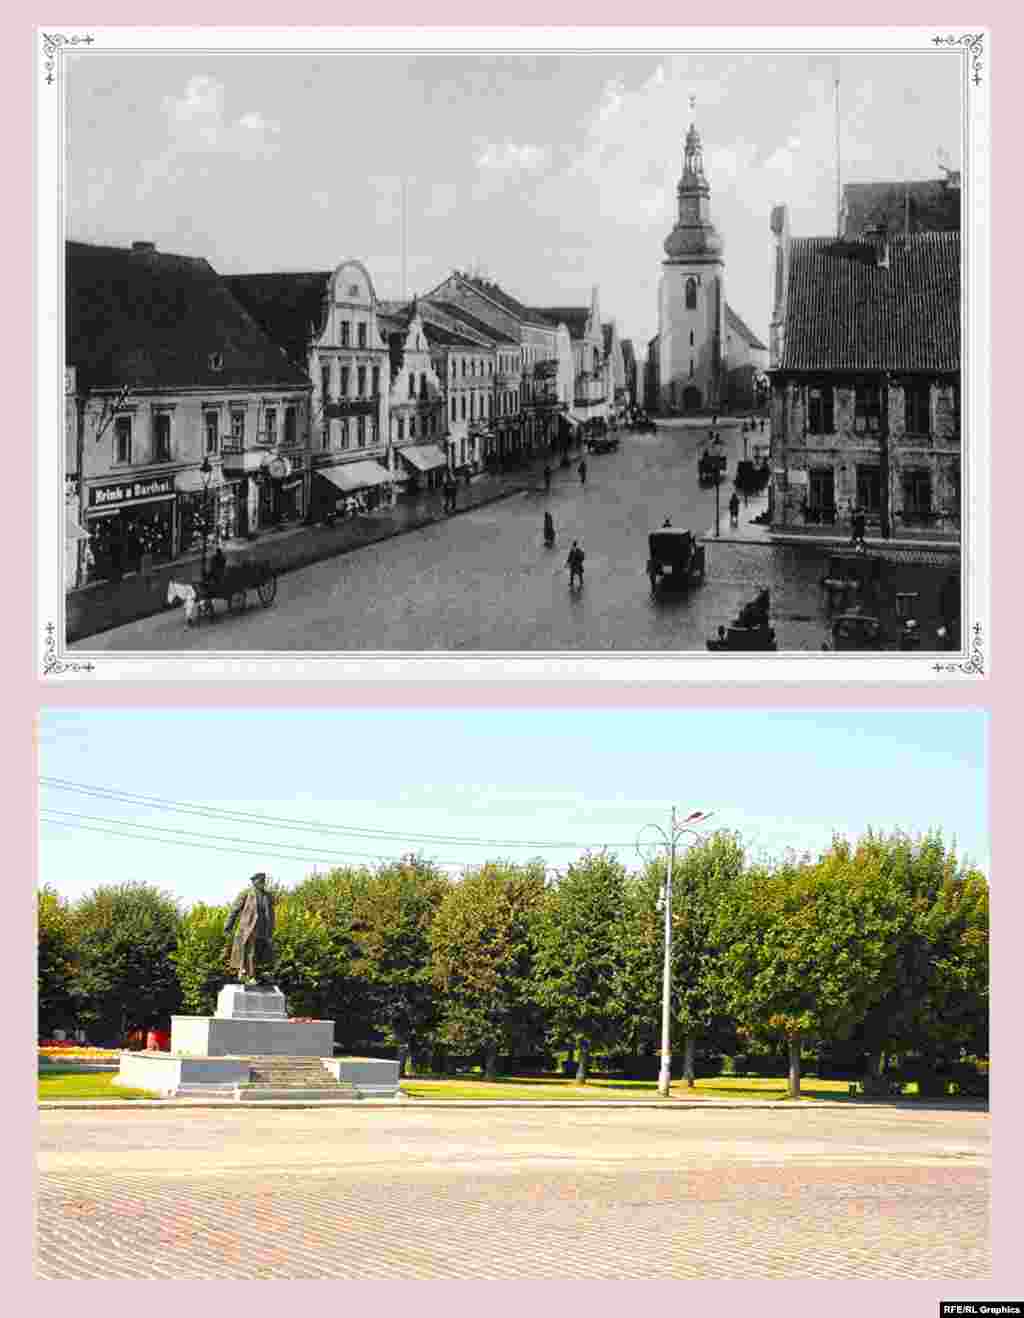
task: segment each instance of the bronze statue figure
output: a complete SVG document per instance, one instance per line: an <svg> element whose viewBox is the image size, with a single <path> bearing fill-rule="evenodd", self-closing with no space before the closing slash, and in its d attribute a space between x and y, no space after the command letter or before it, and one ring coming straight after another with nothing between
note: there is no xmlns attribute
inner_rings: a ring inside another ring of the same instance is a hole
<svg viewBox="0 0 1024 1318"><path fill-rule="evenodd" d="M229 934L235 929L229 962L231 969L236 971L243 983L257 981L257 966L269 967L273 959L274 903L273 895L266 889L266 873L257 873L250 877L251 888L240 895L235 902L225 924L225 932Z"/></svg>

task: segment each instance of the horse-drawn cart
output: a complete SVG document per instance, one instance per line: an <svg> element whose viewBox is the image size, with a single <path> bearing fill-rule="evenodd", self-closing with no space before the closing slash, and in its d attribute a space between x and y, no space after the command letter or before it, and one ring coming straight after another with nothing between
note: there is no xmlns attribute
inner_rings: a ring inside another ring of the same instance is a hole
<svg viewBox="0 0 1024 1318"><path fill-rule="evenodd" d="M220 573L209 573L194 583L184 584L172 581L168 585L167 603L180 602L184 603L186 624L192 625L204 618L211 619L216 615L215 601L222 600L228 612L240 612L247 607L249 591L254 591L263 607L269 607L277 594L277 575L266 563L226 565Z"/></svg>
<svg viewBox="0 0 1024 1318"><path fill-rule="evenodd" d="M685 529L667 527L650 533L647 569L652 595L667 589L684 589L694 584L704 583L706 547L697 544L693 534Z"/></svg>

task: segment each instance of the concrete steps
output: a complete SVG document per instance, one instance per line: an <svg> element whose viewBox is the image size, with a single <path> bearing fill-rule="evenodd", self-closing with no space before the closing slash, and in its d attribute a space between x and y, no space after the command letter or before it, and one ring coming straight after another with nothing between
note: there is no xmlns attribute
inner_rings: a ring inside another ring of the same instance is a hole
<svg viewBox="0 0 1024 1318"><path fill-rule="evenodd" d="M335 1078L326 1068L324 1060L318 1057L291 1057L274 1055L247 1058L251 1090L274 1091L303 1091L302 1096L306 1096L311 1092L327 1091L332 1097L354 1092L352 1086Z"/></svg>

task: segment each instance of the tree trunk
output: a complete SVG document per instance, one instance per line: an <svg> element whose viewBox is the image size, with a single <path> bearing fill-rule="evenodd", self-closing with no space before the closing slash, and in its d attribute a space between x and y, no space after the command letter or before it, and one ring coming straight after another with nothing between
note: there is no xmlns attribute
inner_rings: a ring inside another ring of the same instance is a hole
<svg viewBox="0 0 1024 1318"><path fill-rule="evenodd" d="M492 1043L487 1045L485 1052L485 1080L494 1081L497 1077L497 1045Z"/></svg>
<svg viewBox="0 0 1024 1318"><path fill-rule="evenodd" d="M683 1077L687 1087L693 1088L695 1084L695 1038L691 1035L687 1035L684 1040L684 1054Z"/></svg>
<svg viewBox="0 0 1024 1318"><path fill-rule="evenodd" d="M576 1082L581 1085L586 1083L589 1061L589 1057L590 1045L588 1040L584 1039L579 1041L579 1059L576 1076Z"/></svg>
<svg viewBox="0 0 1024 1318"><path fill-rule="evenodd" d="M406 1042L399 1046L398 1054L399 1072L399 1076L403 1077L406 1071L406 1067L409 1051L409 1046Z"/></svg>
<svg viewBox="0 0 1024 1318"><path fill-rule="evenodd" d="M800 1067L801 1040L798 1035L795 1039L791 1039L788 1044L789 1058L789 1097L798 1098L800 1094L800 1082L801 1076Z"/></svg>
<svg viewBox="0 0 1024 1318"><path fill-rule="evenodd" d="M885 1056L883 1051L868 1052L863 1084L865 1095L882 1093L884 1086L883 1077Z"/></svg>

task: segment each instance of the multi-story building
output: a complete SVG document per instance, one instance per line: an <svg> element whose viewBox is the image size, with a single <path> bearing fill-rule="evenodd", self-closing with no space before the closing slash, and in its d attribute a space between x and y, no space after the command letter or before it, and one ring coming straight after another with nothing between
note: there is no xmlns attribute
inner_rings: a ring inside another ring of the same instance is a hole
<svg viewBox="0 0 1024 1318"><path fill-rule="evenodd" d="M289 514L285 487L293 453L300 462L308 429L309 382L251 317L205 260L158 252L152 243L138 242L129 249L70 242L66 246L67 332L66 365L74 371L74 454L68 473L77 487L79 518L89 538L76 579L114 578L200 547L211 538L246 535Z"/></svg>
<svg viewBox="0 0 1024 1318"><path fill-rule="evenodd" d="M496 345L493 339L425 299L418 302L420 317L430 349L435 373L442 386L445 416L444 434L449 468L454 472L473 473L482 468L494 446L493 424L495 400Z"/></svg>
<svg viewBox="0 0 1024 1318"><path fill-rule="evenodd" d="M621 345L625 386L626 408L630 410L641 405L641 387L638 380L638 367L632 340L623 338Z"/></svg>
<svg viewBox="0 0 1024 1318"><path fill-rule="evenodd" d="M552 322L564 325L569 333L573 362L573 392L570 419L581 425L598 418L605 419L611 414L613 388L609 358L605 350L605 335L600 315L598 287L593 286L590 307L565 306L537 308L536 312Z"/></svg>
<svg viewBox="0 0 1024 1318"><path fill-rule="evenodd" d="M922 527L954 537L959 533L961 452L960 433L960 243L956 230L892 235L879 231L849 241L823 237L790 238L785 206L775 208L771 223L775 241L774 308L771 327L772 525L779 530L846 520L855 507L885 536Z"/></svg>
<svg viewBox="0 0 1024 1318"><path fill-rule="evenodd" d="M233 292L310 382L311 399L306 490L309 519L327 520L357 497L370 507L391 497L392 483L388 465L389 352L381 334L377 297L370 273L359 260L348 259L331 271L243 275L226 280ZM292 473L293 488L299 486Z"/></svg>
<svg viewBox="0 0 1024 1318"><path fill-rule="evenodd" d="M436 372L418 303L415 298L408 308L389 303L381 321L389 346L390 368L390 387L388 407L390 431L390 464L392 479L403 491L414 492L423 487L434 489L443 482L448 463L445 450L446 412L443 388Z"/></svg>

